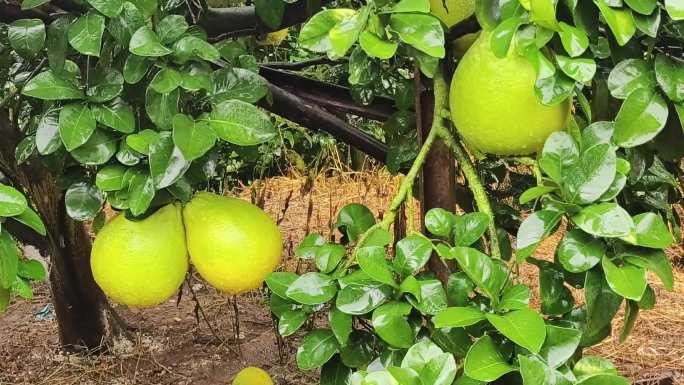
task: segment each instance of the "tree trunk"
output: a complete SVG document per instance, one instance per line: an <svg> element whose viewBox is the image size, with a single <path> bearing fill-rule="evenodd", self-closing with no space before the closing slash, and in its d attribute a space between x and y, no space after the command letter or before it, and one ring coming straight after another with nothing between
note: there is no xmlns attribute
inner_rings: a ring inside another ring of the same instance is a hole
<svg viewBox="0 0 684 385"><path fill-rule="evenodd" d="M18 166L15 161L14 151L22 136L8 118L5 111L0 111L0 168L16 186L23 188L45 223L48 232L47 237L40 242L36 242L35 236L27 235L31 230L16 225L14 233L20 241L28 241L40 249L43 254L49 256L51 269L49 276L52 298L58 323L60 342L67 349L72 351L100 349L111 330L109 326L106 298L93 279L89 263L91 247L90 237L83 223L73 221L66 213L63 192L58 188L55 176L35 159L28 164Z"/></svg>

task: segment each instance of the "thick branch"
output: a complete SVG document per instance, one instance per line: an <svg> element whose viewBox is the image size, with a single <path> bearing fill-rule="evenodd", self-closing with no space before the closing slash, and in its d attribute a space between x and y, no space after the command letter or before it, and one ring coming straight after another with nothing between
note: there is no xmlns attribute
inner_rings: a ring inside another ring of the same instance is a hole
<svg viewBox="0 0 684 385"><path fill-rule="evenodd" d="M325 56L315 58L301 61L297 62L273 62L263 63L264 66L275 69L295 71L304 69L305 68L318 65L333 64L340 64L346 62L346 59L333 60Z"/></svg>
<svg viewBox="0 0 684 385"><path fill-rule="evenodd" d="M330 110L334 110L380 121L386 121L396 110L392 99L381 97L376 97L373 103L368 106L362 106L355 102L352 97L348 88L304 77L300 75L290 72L276 69L266 66L262 66L260 72L261 75L271 83L292 93L308 101Z"/></svg>
<svg viewBox="0 0 684 385"><path fill-rule="evenodd" d="M457 39L463 36L468 34L477 32L481 30L481 26L479 24L475 15L470 16L470 17L455 25L448 31L447 36L447 41L452 41Z"/></svg>
<svg viewBox="0 0 684 385"><path fill-rule="evenodd" d="M385 162L387 150L386 145L369 135L355 128L343 120L321 107L271 83L269 87L273 98L273 104L261 103L262 107L291 121L311 129L319 129L329 133L339 140L360 150L381 162Z"/></svg>

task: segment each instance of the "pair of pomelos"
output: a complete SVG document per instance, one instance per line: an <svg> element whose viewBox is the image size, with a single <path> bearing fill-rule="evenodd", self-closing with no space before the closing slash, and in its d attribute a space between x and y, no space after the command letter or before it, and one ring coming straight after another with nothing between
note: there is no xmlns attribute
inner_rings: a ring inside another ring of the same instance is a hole
<svg viewBox="0 0 684 385"><path fill-rule="evenodd" d="M203 192L198 194L183 208L178 204L167 205L145 219L138 221L130 220L123 215L119 215L106 224L96 237L92 250L91 265L94 278L106 295L118 303L139 307L153 306L164 302L174 294L184 281L190 259L198 272L209 284L226 293L237 294L259 287L267 275L275 269L280 261L282 250L281 236L276 225L270 217L259 208L243 200Z"/></svg>

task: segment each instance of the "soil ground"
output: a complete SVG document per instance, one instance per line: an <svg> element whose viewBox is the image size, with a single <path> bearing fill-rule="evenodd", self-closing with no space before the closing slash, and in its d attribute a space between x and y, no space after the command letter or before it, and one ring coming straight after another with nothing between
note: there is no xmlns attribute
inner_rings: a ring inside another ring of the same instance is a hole
<svg viewBox="0 0 684 385"><path fill-rule="evenodd" d="M257 291L232 299L218 293L193 276L185 287L178 306L175 298L158 307L141 310L116 307L117 311L130 327L130 342L119 343L106 354L87 357L63 354L57 350L57 326L47 312L41 313L50 302L47 286L38 286L33 301L15 301L0 319L0 384L111 385L228 385L237 371L246 366L259 366L270 372L277 385L305 385L317 383L317 373L303 373L298 371L294 362L298 336L284 341L277 337L263 292ZM295 260L292 254L293 247L309 232L316 231L331 238L337 235L331 229L337 211L346 204L354 202L365 204L378 214L387 204L398 181L382 171L316 179L314 183L304 178L275 178L240 192L243 197L266 203L265 208L279 223L287 246L282 269L304 271L309 267ZM676 292L666 293L656 279L651 281L658 295L658 307L642 314L630 339L620 345L615 337L607 340L587 353L604 356L614 361L622 373L637 381L652 378L670 377L675 385L684 383L684 271L680 267L676 271ZM539 255L551 259L559 235L542 245ZM534 287L536 281L535 267L524 271L525 280ZM239 343L236 339L234 307L239 308ZM195 294L205 316L196 317L197 308L189 286ZM672 257L679 260L683 257L682 248L671 250ZM615 323L616 336L622 323L621 313Z"/></svg>

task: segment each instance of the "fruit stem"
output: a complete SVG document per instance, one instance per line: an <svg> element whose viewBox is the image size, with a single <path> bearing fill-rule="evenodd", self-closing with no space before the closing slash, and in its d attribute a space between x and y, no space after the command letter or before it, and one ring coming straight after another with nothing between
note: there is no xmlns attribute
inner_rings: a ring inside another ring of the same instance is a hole
<svg viewBox="0 0 684 385"><path fill-rule="evenodd" d="M468 183L469 188L473 194L475 201L480 212L487 214L490 218L488 229L490 241L489 243L490 253L493 258L501 259L501 253L498 240L498 236L492 208L488 198L487 193L473 164L461 144L457 142L452 134L444 127L440 133L440 137L451 150L455 157Z"/></svg>

